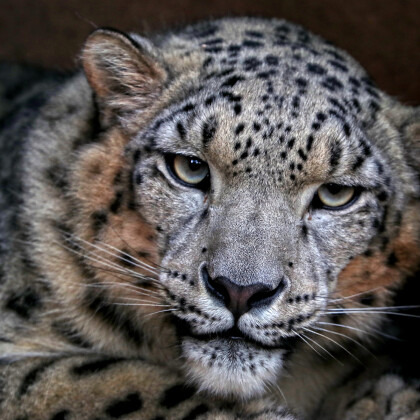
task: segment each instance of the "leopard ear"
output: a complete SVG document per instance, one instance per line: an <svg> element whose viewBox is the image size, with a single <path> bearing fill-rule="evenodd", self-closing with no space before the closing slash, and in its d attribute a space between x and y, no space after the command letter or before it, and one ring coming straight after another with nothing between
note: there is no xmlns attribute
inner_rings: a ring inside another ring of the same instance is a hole
<svg viewBox="0 0 420 420"><path fill-rule="evenodd" d="M415 170L418 174L420 171L420 107L405 106L394 101L391 106L385 108L385 112L388 119L397 130L402 140L406 155L406 158L409 163Z"/></svg>
<svg viewBox="0 0 420 420"><path fill-rule="evenodd" d="M120 116L130 114L137 114L145 111L158 99L167 78L167 74L161 63L153 54L153 47L150 41L138 36L134 39L123 33L108 29L99 29L92 33L88 38L84 46L81 57L84 70L89 83L96 94L99 103L106 111L110 111Z"/></svg>

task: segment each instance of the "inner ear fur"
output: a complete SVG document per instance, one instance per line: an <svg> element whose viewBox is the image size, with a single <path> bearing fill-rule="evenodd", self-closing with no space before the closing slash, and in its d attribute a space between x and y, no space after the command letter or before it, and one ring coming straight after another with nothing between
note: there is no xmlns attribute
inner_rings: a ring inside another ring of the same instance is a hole
<svg viewBox="0 0 420 420"><path fill-rule="evenodd" d="M125 34L111 29L98 29L89 36L84 46L81 58L83 67L88 81L94 91L101 106L120 114L131 112L137 113L151 106L159 97L167 77L165 69L156 57L151 54L151 43L145 39L139 38L139 43ZM144 45L140 45L143 40Z"/></svg>

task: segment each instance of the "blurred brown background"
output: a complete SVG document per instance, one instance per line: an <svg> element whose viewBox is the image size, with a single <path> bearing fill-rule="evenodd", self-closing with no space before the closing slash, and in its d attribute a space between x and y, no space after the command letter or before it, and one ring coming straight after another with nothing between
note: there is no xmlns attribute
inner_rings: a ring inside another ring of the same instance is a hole
<svg viewBox="0 0 420 420"><path fill-rule="evenodd" d="M420 104L420 52L420 0L212 0L33 0L0 0L0 59L34 63L57 68L67 68L75 66L77 54L85 38L95 26L111 26L123 30L133 30L145 33L166 28L193 20L224 15L255 15L284 18L303 25L349 51L369 72L380 87L405 102L413 105Z"/></svg>

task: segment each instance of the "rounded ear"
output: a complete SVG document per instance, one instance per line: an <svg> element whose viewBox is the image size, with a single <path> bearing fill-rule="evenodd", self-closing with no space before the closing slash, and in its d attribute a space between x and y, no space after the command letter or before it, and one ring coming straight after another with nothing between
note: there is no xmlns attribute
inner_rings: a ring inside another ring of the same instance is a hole
<svg viewBox="0 0 420 420"><path fill-rule="evenodd" d="M407 106L397 103L393 103L389 108L387 107L385 111L386 117L397 130L402 140L406 153L407 160L417 173L420 173L420 107L413 107Z"/></svg>
<svg viewBox="0 0 420 420"><path fill-rule="evenodd" d="M84 46L81 58L84 70L89 83L96 94L100 105L119 114L138 112L145 109L158 99L167 78L167 73L157 58L150 53L151 43L144 38L144 46L140 45L141 38L135 41L126 34L110 29L99 29L92 33L88 38Z"/></svg>

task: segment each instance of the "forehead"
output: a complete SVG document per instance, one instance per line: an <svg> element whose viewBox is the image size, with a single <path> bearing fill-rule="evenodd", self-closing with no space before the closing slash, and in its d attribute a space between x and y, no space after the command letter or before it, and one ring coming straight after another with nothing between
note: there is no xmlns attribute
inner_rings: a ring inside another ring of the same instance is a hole
<svg viewBox="0 0 420 420"><path fill-rule="evenodd" d="M282 169L277 171L276 176L279 180L286 177L293 182L305 172L304 168L313 157L325 164L323 171L318 164L318 176L324 178L345 154L358 156L365 151L368 142L363 133L363 127L374 121L376 113L380 107L380 94L373 86L363 70L352 58L299 27L281 21L251 20L222 20L222 21L190 27L169 42L168 49L173 48L175 43L202 55L198 71L190 82L195 87L157 123L168 133L168 142L176 142L178 147L191 148L191 152L218 165L235 176L253 171L252 165L263 160L266 166L272 168L271 162L281 163ZM260 164L259 171L264 170Z"/></svg>

